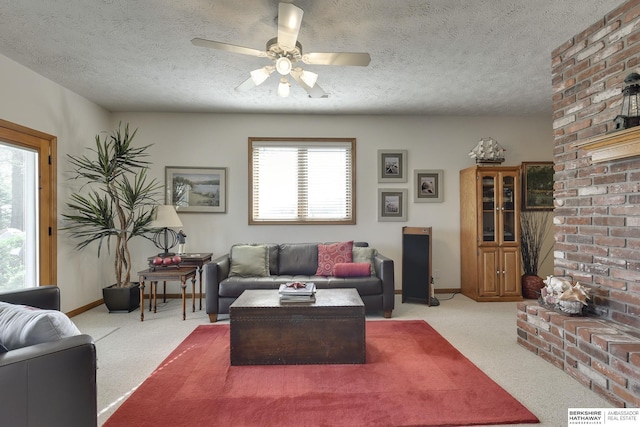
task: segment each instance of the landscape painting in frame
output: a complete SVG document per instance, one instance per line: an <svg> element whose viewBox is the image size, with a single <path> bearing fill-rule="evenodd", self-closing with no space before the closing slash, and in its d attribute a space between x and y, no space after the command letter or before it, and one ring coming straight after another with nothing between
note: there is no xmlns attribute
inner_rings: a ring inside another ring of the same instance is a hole
<svg viewBox="0 0 640 427"><path fill-rule="evenodd" d="M166 179L166 198L165 203L174 205L177 212L226 213L226 190L227 168L181 167L165 167Z"/></svg>
<svg viewBox="0 0 640 427"><path fill-rule="evenodd" d="M554 173L553 162L523 162L521 167L522 179L523 210L553 210L553 179Z"/></svg>
<svg viewBox="0 0 640 427"><path fill-rule="evenodd" d="M415 188L414 195L414 202L443 202L443 170L414 170L414 184Z"/></svg>
<svg viewBox="0 0 640 427"><path fill-rule="evenodd" d="M407 216L406 212L407 208L407 189L379 189L378 194L378 222L393 221L407 221Z"/></svg>
<svg viewBox="0 0 640 427"><path fill-rule="evenodd" d="M407 156L407 150L378 150L378 182L407 182L407 174L406 170Z"/></svg>

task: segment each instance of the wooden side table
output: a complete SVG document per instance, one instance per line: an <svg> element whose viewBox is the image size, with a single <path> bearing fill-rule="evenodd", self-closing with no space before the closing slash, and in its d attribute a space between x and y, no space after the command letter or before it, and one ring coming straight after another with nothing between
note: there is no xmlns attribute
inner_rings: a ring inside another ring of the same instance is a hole
<svg viewBox="0 0 640 427"><path fill-rule="evenodd" d="M138 272L140 279L140 299L141 321L144 321L144 293L145 281L149 281L151 285L150 292L150 311L152 300L155 314L156 310L157 281L179 281L181 285L183 320L186 320L186 280L191 277L192 287L192 301L195 312L195 289L196 273L197 269L194 267L160 267L153 269L148 269Z"/></svg>
<svg viewBox="0 0 640 427"><path fill-rule="evenodd" d="M202 310L202 279L203 265L208 262L212 260L212 253L187 253L179 255L182 260L179 266L193 266L197 267L198 271L199 279L199 309Z"/></svg>
<svg viewBox="0 0 640 427"><path fill-rule="evenodd" d="M202 310L202 277L203 265L208 262L212 260L212 253L186 253L178 255L181 257L180 267L197 267L198 271L199 279L199 309ZM166 302L166 281L163 287L163 302ZM148 257L148 261L151 262L156 256ZM194 312L195 310L195 303L194 305Z"/></svg>

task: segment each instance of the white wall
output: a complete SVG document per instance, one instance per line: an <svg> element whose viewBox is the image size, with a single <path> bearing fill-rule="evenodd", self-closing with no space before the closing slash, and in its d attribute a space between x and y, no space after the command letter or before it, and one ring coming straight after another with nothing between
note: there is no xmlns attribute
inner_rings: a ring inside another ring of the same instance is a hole
<svg viewBox="0 0 640 427"><path fill-rule="evenodd" d="M70 184L67 180L65 171L67 167L65 156L67 152L77 152L84 146L91 143L97 132L110 129L110 113L94 104L5 57L0 55L0 118L26 127L56 136L58 144L58 212L60 212L70 191ZM95 250L89 250L82 253L75 251L72 243L61 232L58 241L58 284L61 288L63 311L69 311L101 298L101 289L104 277L108 274L110 264L106 258L96 261Z"/></svg>
<svg viewBox="0 0 640 427"><path fill-rule="evenodd" d="M119 122L129 122L132 128L139 128L137 139L139 144L154 143L150 151L153 157L152 175L164 182L164 166L229 167L227 214L180 214L186 230L188 251L222 254L235 242L283 242L332 241L345 239L364 240L396 262L396 289L401 288L401 226L433 226L433 263L440 276L434 285L438 288L460 288L459 243L459 170L474 164L467 154L481 137L492 137L507 149L505 165L516 165L523 161L543 161L553 159L551 117L464 117L265 115L141 113L111 113L43 77L0 55L0 114L0 118L56 136L58 140L58 212L64 211L65 200L78 185L68 181L66 153L76 154L93 145L96 133L114 130ZM247 140L249 136L308 137L357 137L357 224L352 226L249 226L247 212ZM101 298L101 289L113 282L111 257L96 258L96 247L78 253L64 232L58 234L58 282L62 290L62 309L68 311L83 306ZM409 182L401 184L379 184L376 179L377 149L408 149ZM377 222L377 188L409 188L408 222ZM444 169L444 203L413 203L412 173L414 169ZM145 268L147 256L158 251L151 243L142 239L133 243L135 271ZM545 266L539 275L548 274Z"/></svg>
<svg viewBox="0 0 640 427"><path fill-rule="evenodd" d="M347 116L279 115L120 113L113 116L114 124L122 121L140 129L136 137L139 144L154 144L150 151L153 157L153 176L164 181L164 166L229 167L227 214L204 214L180 213L187 237L188 252L213 252L215 257L225 253L234 242L296 242L350 239L367 241L381 252L395 260L396 288L401 289L401 227L406 226L433 226L433 268L440 273L435 288L460 288L459 221L459 170L475 164L468 154L481 137L492 137L507 149L505 165L517 165L523 161L547 161L553 158L551 118L493 117ZM357 224L352 226L248 226L248 140L252 137L357 137ZM377 149L408 149L409 182L400 184L376 183ZM409 188L408 222L377 222L377 188ZM444 203L413 203L412 173L414 169L444 169Z"/></svg>

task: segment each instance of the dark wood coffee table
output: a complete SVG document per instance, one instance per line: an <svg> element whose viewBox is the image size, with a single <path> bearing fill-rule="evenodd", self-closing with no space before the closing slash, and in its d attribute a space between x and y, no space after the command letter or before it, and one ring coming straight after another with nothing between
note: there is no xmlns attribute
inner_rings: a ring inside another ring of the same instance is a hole
<svg viewBox="0 0 640 427"><path fill-rule="evenodd" d="M287 365L310 364L363 364L366 360L365 333L365 307L356 289L317 289L316 303L290 303L280 304L278 290L246 290L230 307L230 351L231 365L265 365L280 364Z"/></svg>

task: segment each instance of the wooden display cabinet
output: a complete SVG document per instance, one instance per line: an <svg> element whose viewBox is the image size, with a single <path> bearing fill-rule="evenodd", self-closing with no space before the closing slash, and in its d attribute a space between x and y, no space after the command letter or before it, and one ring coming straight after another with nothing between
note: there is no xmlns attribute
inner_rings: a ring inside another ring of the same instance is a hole
<svg viewBox="0 0 640 427"><path fill-rule="evenodd" d="M520 167L484 166L477 165L460 171L461 247L461 290L463 294L477 301L522 301L521 282L520 233Z"/></svg>

